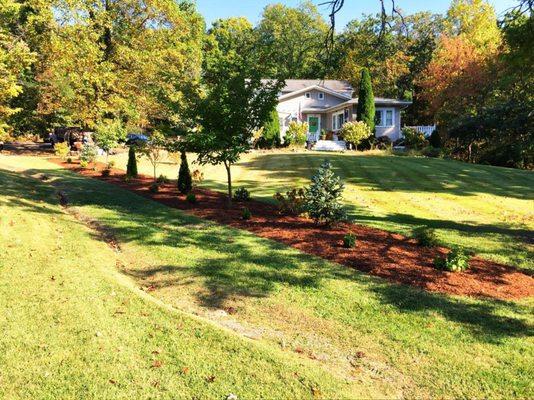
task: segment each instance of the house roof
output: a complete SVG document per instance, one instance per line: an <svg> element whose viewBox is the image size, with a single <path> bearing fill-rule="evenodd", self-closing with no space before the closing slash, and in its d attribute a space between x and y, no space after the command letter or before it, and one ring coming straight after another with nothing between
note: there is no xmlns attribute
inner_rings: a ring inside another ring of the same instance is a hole
<svg viewBox="0 0 534 400"><path fill-rule="evenodd" d="M413 103L410 101L401 100L388 98L375 97L375 106L385 106L400 107L405 108ZM346 102L324 109L324 111L334 111L334 110L346 107L347 105L358 104L358 98L354 98L349 100Z"/></svg>
<svg viewBox="0 0 534 400"><path fill-rule="evenodd" d="M341 92L332 90L325 87L317 85L308 86L298 90L290 92L282 92L280 96L279 95L279 100L283 100L287 98L290 98L296 95L312 90L316 90L330 94L334 96L342 99L347 100L351 99L351 92Z"/></svg>
<svg viewBox="0 0 534 400"><path fill-rule="evenodd" d="M329 90L335 92L352 92L353 88L349 82L341 80L331 80L309 79L289 79L285 81L285 86L282 90L282 93L285 94L298 91L315 86L318 86Z"/></svg>

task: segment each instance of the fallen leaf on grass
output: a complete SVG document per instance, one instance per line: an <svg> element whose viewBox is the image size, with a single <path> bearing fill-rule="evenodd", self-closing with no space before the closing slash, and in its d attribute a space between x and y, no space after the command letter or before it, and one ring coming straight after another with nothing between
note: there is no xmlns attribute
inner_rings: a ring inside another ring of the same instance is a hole
<svg viewBox="0 0 534 400"><path fill-rule="evenodd" d="M190 367L183 367L181 371L181 374L185 375L188 374L190 369L188 368Z"/></svg>
<svg viewBox="0 0 534 400"><path fill-rule="evenodd" d="M118 384L117 383L115 380L111 379L109 379L109 383L114 385Z"/></svg>
<svg viewBox="0 0 534 400"><path fill-rule="evenodd" d="M152 368L160 368L162 366L162 362L158 360L154 360L152 364Z"/></svg>
<svg viewBox="0 0 534 400"><path fill-rule="evenodd" d="M213 383L215 380L216 379L214 375L210 375L212 376L208 376L206 379L207 382L209 383Z"/></svg>
<svg viewBox="0 0 534 400"><path fill-rule="evenodd" d="M311 387L311 390L313 397L317 398L321 396L321 392L318 388L314 387Z"/></svg>

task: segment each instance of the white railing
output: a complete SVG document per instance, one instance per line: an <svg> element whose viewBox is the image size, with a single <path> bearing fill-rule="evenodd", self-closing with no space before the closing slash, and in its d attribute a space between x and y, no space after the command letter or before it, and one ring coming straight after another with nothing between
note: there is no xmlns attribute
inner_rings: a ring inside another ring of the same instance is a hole
<svg viewBox="0 0 534 400"><path fill-rule="evenodd" d="M312 142L317 142L320 138L320 134L318 133L308 133L307 136L307 141Z"/></svg>
<svg viewBox="0 0 534 400"><path fill-rule="evenodd" d="M405 126L405 128L410 128L414 129L419 132L423 133L425 137L427 137L431 135L436 129L436 125L431 125L433 126Z"/></svg>

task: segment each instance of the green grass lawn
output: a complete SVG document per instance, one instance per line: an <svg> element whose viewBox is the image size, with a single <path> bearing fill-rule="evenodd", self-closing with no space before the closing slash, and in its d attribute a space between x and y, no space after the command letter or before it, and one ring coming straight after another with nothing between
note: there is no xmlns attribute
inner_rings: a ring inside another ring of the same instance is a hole
<svg viewBox="0 0 534 400"><path fill-rule="evenodd" d="M252 153L244 156L242 161L233 168L234 185L248 187L255 198L271 202L274 193L293 187L308 185L310 179L324 158L331 160L338 174L342 176L346 185L344 199L351 216L360 223L391 231L409 235L413 227L424 225L435 228L442 245L457 246L474 251L482 257L534 271L534 172L471 164L447 160L410 157L389 156L379 153L360 153L330 154L314 152L296 152L278 151L280 152ZM209 166L203 168L205 175L204 186L219 190L225 190L226 174L223 166ZM170 160L160 166L159 171L171 178L176 178L178 167ZM145 160L140 163L140 172L152 175L152 168ZM126 166L126 154L120 154L115 157L119 168ZM191 169L199 168L192 164Z"/></svg>
<svg viewBox="0 0 534 400"><path fill-rule="evenodd" d="M311 397L314 386L316 397L443 397L528 398L533 396L534 352L534 299L512 302L469 299L427 293L410 287L394 285L255 236L186 215L97 180L85 179L38 158L0 156L1 208L2 259L0 281L0 330L9 333L0 339L0 397L76 397L89 392L97 397L182 397L186 395L219 398L234 392L242 398L271 397ZM96 232L87 231L83 219L95 220L118 238L122 252L114 253ZM54 190L65 190L78 219L60 212ZM53 177L51 184L30 177L43 172ZM149 294L140 294L137 287L151 287ZM155 359L163 361L161 368L150 368ZM185 367L192 369L184 376L180 371ZM205 378L217 376L212 384Z"/></svg>

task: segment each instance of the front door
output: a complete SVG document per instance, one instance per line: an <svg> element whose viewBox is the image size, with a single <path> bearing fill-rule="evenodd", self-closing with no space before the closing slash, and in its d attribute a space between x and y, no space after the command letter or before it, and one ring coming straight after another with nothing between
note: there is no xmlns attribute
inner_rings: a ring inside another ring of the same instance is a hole
<svg viewBox="0 0 534 400"><path fill-rule="evenodd" d="M319 139L320 123L320 117L315 115L309 115L308 118L308 131L309 135L308 136L310 141L316 141Z"/></svg>

